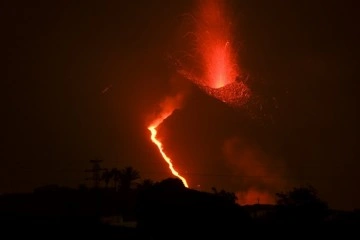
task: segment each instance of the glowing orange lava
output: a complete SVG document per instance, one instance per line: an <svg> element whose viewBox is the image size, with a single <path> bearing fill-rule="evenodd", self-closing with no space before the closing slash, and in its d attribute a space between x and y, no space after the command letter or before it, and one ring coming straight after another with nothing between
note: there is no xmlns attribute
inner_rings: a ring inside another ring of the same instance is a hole
<svg viewBox="0 0 360 240"><path fill-rule="evenodd" d="M164 151L163 146L163 144L156 138L157 136L157 128L165 119L171 115L173 111L169 111L169 112L164 113L151 124L148 128L148 129L151 133L151 139L153 143L157 146L163 158L167 163L172 174L180 179L183 183L186 188L188 188L188 184L186 179L183 177L175 170L171 160L170 157L168 157Z"/></svg>
<svg viewBox="0 0 360 240"><path fill-rule="evenodd" d="M194 50L188 54L190 58L183 61L179 59L175 62L178 73L190 80L209 95L218 99L225 103L235 107L240 107L247 103L251 95L251 91L246 84L248 77L240 67L237 60L237 52L234 46L234 41L233 26L228 12L224 0L198 0L199 5L193 16L194 23L192 32L194 37Z"/></svg>
<svg viewBox="0 0 360 240"><path fill-rule="evenodd" d="M197 49L202 61L204 75L204 79L209 87L217 89L225 86L235 81L239 74L239 68L237 64L235 52L232 46L233 43L230 19L226 16L224 1L216 0L209 0L207 1L199 1L200 5L196 23L196 32L197 40L196 38Z"/></svg>

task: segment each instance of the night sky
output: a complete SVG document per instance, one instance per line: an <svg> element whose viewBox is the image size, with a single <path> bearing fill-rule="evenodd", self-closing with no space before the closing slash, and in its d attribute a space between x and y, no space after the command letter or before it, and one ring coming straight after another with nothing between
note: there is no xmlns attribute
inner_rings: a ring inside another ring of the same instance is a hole
<svg viewBox="0 0 360 240"><path fill-rule="evenodd" d="M194 11L194 1L185 0L139 1L4 1L0 4L2 69L1 74L2 88L0 193L30 191L36 187L54 183L74 187L85 182L84 170L91 167L88 160L98 158L104 160L103 166L120 168L130 165L139 170L143 177L158 180L171 176L156 147L151 143L147 124L161 101L181 88L189 92L182 107L166 120L158 131L166 151L173 159L175 166L188 180L191 187L208 191L213 186L237 192L253 190L270 193L294 186L309 183L318 189L321 197L333 208L360 208L359 174L358 111L358 57L359 29L357 23L355 1L229 1L236 26L235 36L239 47L239 64L250 76L247 83L253 94L252 101L243 108L235 109L213 98L176 73L168 56L186 51L183 35L187 32L184 15Z"/></svg>

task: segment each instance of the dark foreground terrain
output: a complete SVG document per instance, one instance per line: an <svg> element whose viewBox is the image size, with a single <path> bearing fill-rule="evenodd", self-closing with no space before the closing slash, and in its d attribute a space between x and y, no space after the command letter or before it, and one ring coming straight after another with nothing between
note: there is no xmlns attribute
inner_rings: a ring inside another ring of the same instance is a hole
<svg viewBox="0 0 360 240"><path fill-rule="evenodd" d="M347 227L346 233L355 236L359 235L358 231L360 215L356 210L349 212L329 210L326 204L313 196L305 189L296 189L292 192L280 196L277 205L261 205L241 206L235 203L234 195L224 191L212 193L201 192L184 188L181 182L175 179L167 179L148 188L137 190L116 191L108 189L85 189L49 188L27 194L5 195L0 197L0 219L1 233L13 238L22 236L31 237L43 236L52 238L60 236L68 238L79 237L83 238L96 237L103 239L173 239L212 238L216 236L220 239L233 238L241 238L245 234L256 238L273 236L277 238L291 238L297 236L309 236L319 230L323 237L341 228Z"/></svg>

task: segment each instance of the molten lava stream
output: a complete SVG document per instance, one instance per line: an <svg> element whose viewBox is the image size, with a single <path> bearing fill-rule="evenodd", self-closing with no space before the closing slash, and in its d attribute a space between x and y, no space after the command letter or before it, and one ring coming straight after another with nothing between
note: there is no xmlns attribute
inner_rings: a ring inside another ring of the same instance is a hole
<svg viewBox="0 0 360 240"><path fill-rule="evenodd" d="M163 146L163 144L156 138L157 134L157 132L156 128L161 124L164 119L161 120L156 123L154 123L148 127L148 128L151 133L151 139L153 143L157 146L163 158L167 163L173 175L179 178L183 183L186 188L188 188L187 180L178 173L174 168L170 158L168 157L164 151Z"/></svg>

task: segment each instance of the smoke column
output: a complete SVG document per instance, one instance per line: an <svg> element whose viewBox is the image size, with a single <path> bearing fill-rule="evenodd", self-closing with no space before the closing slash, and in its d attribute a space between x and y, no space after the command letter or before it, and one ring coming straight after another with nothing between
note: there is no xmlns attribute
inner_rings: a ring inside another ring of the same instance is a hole
<svg viewBox="0 0 360 240"><path fill-rule="evenodd" d="M170 157L168 157L164 150L163 144L162 143L157 137L158 130L157 129L163 122L165 120L170 116L171 116L175 109L179 109L180 108L183 101L184 95L179 93L173 97L166 98L164 102L160 105L161 109L160 112L151 123L148 127L149 132L150 130L151 136L151 140L157 147L162 157L166 163L167 163L170 170L173 175L181 180L186 188L188 188L189 187L186 179L182 176L181 176L177 170L175 170L172 160Z"/></svg>

